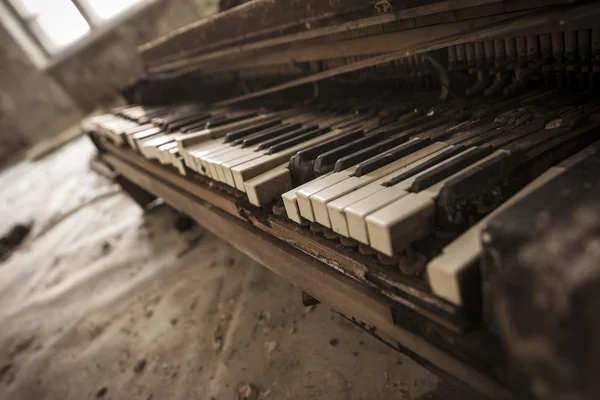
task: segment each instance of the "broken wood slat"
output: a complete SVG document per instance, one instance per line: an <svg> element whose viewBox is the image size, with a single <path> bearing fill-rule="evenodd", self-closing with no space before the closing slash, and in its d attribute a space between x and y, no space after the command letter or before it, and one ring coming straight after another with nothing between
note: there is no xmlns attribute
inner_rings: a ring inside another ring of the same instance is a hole
<svg viewBox="0 0 600 400"><path fill-rule="evenodd" d="M275 30L279 30L291 26L300 25L338 14L340 10L348 12L365 7L365 0L334 0L325 2L318 0L298 0L276 1L254 0L233 9L205 18L152 41L139 47L138 52L142 60L147 62L168 57L186 48L198 49L207 44L222 45L235 39L252 37Z"/></svg>
<svg viewBox="0 0 600 400"><path fill-rule="evenodd" d="M146 69L150 74L168 71L188 65L202 63L202 71L206 72L207 64L211 65L216 72L222 68L226 69L309 61L317 59L360 55L361 54L375 54L382 51L379 47L394 45L394 40L385 38L386 34L381 34L381 25L395 23L393 29L410 35L413 31L420 31L427 26L431 28L437 27L443 23L457 22L464 18L471 20L478 17L488 17L495 14L518 15L515 11L525 10L564 1L560 0L547 0L533 4L526 2L519 2L519 6L506 6L499 4L495 7L476 7L499 2L499 0L460 0L456 1L443 1L435 4L412 8L310 30L227 47L210 52L187 51L172 58L146 64ZM363 46L354 40L345 40L358 38L369 40L375 46L370 53L371 48ZM457 10L467 6L477 8L478 12L467 12L462 19ZM240 57L253 58L245 62ZM343 53L339 46L347 47ZM421 33L421 37L432 37ZM236 63L225 63L235 59ZM375 32L377 37L364 37L372 36ZM397 35L401 32L393 32Z"/></svg>
<svg viewBox="0 0 600 400"><path fill-rule="evenodd" d="M569 10L539 12L539 11L527 13L521 17L487 25L474 29L468 33L453 34L412 46L387 54L376 56L360 61L314 74L261 90L215 103L217 107L235 104L305 84L319 81L350 72L382 64L414 55L450 46L500 37L510 34L516 34L520 30L548 27L552 28L568 22L600 14L600 9L593 4L575 7Z"/></svg>

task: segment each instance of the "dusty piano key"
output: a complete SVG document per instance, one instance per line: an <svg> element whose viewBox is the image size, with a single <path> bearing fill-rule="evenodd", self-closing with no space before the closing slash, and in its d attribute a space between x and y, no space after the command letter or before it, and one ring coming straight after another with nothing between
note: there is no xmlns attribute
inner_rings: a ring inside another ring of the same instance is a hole
<svg viewBox="0 0 600 400"><path fill-rule="evenodd" d="M388 256L392 256L397 252L404 249L416 240L421 239L433 233L435 226L435 215L436 207L435 200L444 184L449 180L464 171L460 171L455 174L417 193L411 193L403 198L388 205L368 216L366 220L371 247ZM500 150L482 159L467 168L472 168L494 156L503 150ZM471 151L479 151L479 148Z"/></svg>
<svg viewBox="0 0 600 400"><path fill-rule="evenodd" d="M136 123L128 120L117 120L115 121L109 121L101 124L104 131L106 137L110 140L116 145L120 145L124 143L124 139L122 137L120 133L123 130L131 128L137 125Z"/></svg>
<svg viewBox="0 0 600 400"><path fill-rule="evenodd" d="M187 127L206 121L211 118L211 114L204 112L202 112L197 114L166 124L165 128L170 132L174 132L180 129L184 129Z"/></svg>
<svg viewBox="0 0 600 400"><path fill-rule="evenodd" d="M146 139L138 140L138 148L143 156L150 159L158 158L157 148L165 144L172 142L177 138L177 134L160 134L155 137L151 137Z"/></svg>
<svg viewBox="0 0 600 400"><path fill-rule="evenodd" d="M439 160L441 156L448 152L449 147L451 151L454 147L442 142L433 143L429 148L418 150L406 157L405 161L407 165L391 172L378 179L363 186L350 191L334 200L327 203L327 210L331 224L331 229L335 232L346 237L350 237L350 233L346 216L345 208L354 204L375 193L386 189L385 183L406 169L420 162L424 163L428 160ZM451 157L449 153L447 157Z"/></svg>
<svg viewBox="0 0 600 400"><path fill-rule="evenodd" d="M240 191L245 191L244 182L249 180L285 162L289 162L289 158L294 154L299 151L339 135L344 131L334 130L316 137L276 153L265 155L257 159L252 160L246 163L236 166L231 169L236 186Z"/></svg>
<svg viewBox="0 0 600 400"><path fill-rule="evenodd" d="M290 159L289 167L291 175L296 183L305 183L316 178L315 167L317 159L323 154L364 137L364 133L362 129L357 129L320 144L299 152Z"/></svg>
<svg viewBox="0 0 600 400"><path fill-rule="evenodd" d="M245 188L251 203L255 205L263 205L275 200L276 197L288 191L294 187L294 179L297 183L297 178L293 178L294 173L291 166L295 164L295 168L301 167L312 169L315 157L325 149L331 148L345 142L359 137L363 134L362 130L356 130L329 140L305 150L298 152L291 158L289 163L267 172L245 183Z"/></svg>
<svg viewBox="0 0 600 400"><path fill-rule="evenodd" d="M136 121L141 124L144 124L151 123L153 118L160 117L166 115L170 111L166 108L159 108L161 109L152 110L151 112L147 112L143 115L137 118Z"/></svg>
<svg viewBox="0 0 600 400"><path fill-rule="evenodd" d="M320 129L327 129L325 128L318 128L317 124L323 121L323 119L316 119L310 124L291 131L279 132L273 137L257 143L251 148L244 148L226 159L219 160L214 164L219 176L221 180L233 187L237 187L233 175L232 168L239 165L263 156L266 152L262 150L268 145L271 146L275 144L282 143L289 139L301 137L303 135L310 132L319 133ZM303 136L304 140L308 137ZM265 135L260 137L264 139Z"/></svg>
<svg viewBox="0 0 600 400"><path fill-rule="evenodd" d="M209 139L207 140L189 147L185 147L183 151L179 145L180 153L185 154L186 165L187 165L193 170L197 172L202 175L207 175L207 171L204 170L200 162L200 157L205 154L209 153L215 149L220 148L224 144L218 139Z"/></svg>
<svg viewBox="0 0 600 400"><path fill-rule="evenodd" d="M274 118L245 128L234 131L226 134L223 142L228 143L244 138L248 136L273 127L281 125L282 121L280 118Z"/></svg>
<svg viewBox="0 0 600 400"><path fill-rule="evenodd" d="M135 150L140 151L138 144L139 142L144 140L164 133L163 129L159 127L153 127L127 136L127 140L130 146Z"/></svg>
<svg viewBox="0 0 600 400"><path fill-rule="evenodd" d="M297 195L297 191L301 190L305 187L313 183L315 181L311 181L299 186L284 193L281 197L283 201L286 212L288 218L298 223L302 223L302 219L298 203ZM328 174L321 176L321 178L325 178L333 173L328 173Z"/></svg>
<svg viewBox="0 0 600 400"><path fill-rule="evenodd" d="M260 115L256 112L245 113L236 115L213 118L207 120L199 123L190 125L185 128L181 129L181 132L189 132L201 129L212 129L224 126L233 124L237 122L251 120Z"/></svg>
<svg viewBox="0 0 600 400"><path fill-rule="evenodd" d="M268 204L276 199L276 197L292 188L292 183L291 174L287 162L254 178L244 183L246 193L251 204L258 206L262 206Z"/></svg>
<svg viewBox="0 0 600 400"><path fill-rule="evenodd" d="M157 147L156 154L157 152L158 159L161 163L162 164L169 164L170 162L170 150L173 149L177 149L177 144L175 140L173 140L173 141Z"/></svg>
<svg viewBox="0 0 600 400"><path fill-rule="evenodd" d="M294 130L299 129L303 126L298 122L296 123L287 123L261 131L244 138L235 140L232 144L236 145L240 144L242 148L251 147L271 138L281 135Z"/></svg>
<svg viewBox="0 0 600 400"><path fill-rule="evenodd" d="M386 153L395 155L386 159L386 154L381 155L358 165L353 176L318 192L310 196L310 200L316 222L331 229L331 224L327 207L328 203L344 195L409 164L415 161L409 155L425 148L428 149L417 154L422 157L439 150L439 146L434 146L428 147L431 141L418 138L414 138L390 152ZM382 158L386 161L381 162Z"/></svg>
<svg viewBox="0 0 600 400"><path fill-rule="evenodd" d="M335 165L334 171L337 172L344 170L351 166L381 154L405 142L413 135L444 123L440 119L432 121L428 120L426 124L421 124L406 130L402 127L388 130L385 131L390 134L395 133L388 138L372 145L340 158ZM400 133L396 133L399 129Z"/></svg>
<svg viewBox="0 0 600 400"><path fill-rule="evenodd" d="M301 157L312 166L311 162L324 149L335 147L337 143L345 141L358 137L362 134L362 131L354 131L329 140L305 150L300 151L293 156L289 162L248 181L244 183L245 190L251 203L260 207L273 201L280 195L292 189L294 185L290 166ZM308 158L312 156L312 160Z"/></svg>
<svg viewBox="0 0 600 400"><path fill-rule="evenodd" d="M316 124L310 124L293 131L279 135L270 139L265 140L259 143L256 150L264 150L269 148L277 144L303 135L312 131L316 131L320 127Z"/></svg>
<svg viewBox="0 0 600 400"><path fill-rule="evenodd" d="M331 131L331 127L324 127L320 128L314 129L296 136L277 143L272 145L267 149L266 154L273 154L279 152L306 141L317 137Z"/></svg>
<svg viewBox="0 0 600 400"><path fill-rule="evenodd" d="M301 202L304 209L304 214L309 216L307 218L314 221L314 217L310 203L310 194L336 183L346 178L355 172L352 166L346 170L336 173L329 172L322 174L315 180L301 185L283 194L282 197L288 218L298 223L302 223L301 209ZM327 160L332 159L334 164L337 158L352 153L369 145L384 137L388 131L381 132L377 130L374 133L364 138L361 138L339 148L326 153L318 157L317 160L329 157ZM299 201L298 192L302 192L302 200ZM409 139L405 139L400 142L404 142ZM367 126L363 124L363 129Z"/></svg>
<svg viewBox="0 0 600 400"><path fill-rule="evenodd" d="M381 133L377 134L371 135L341 145L318 156L315 162L314 171L316 176L321 176L334 170L337 161L344 157L352 154L367 147L371 146L384 138L385 133ZM401 138L400 141L405 141L409 138ZM339 167L339 170L347 169Z"/></svg>
<svg viewBox="0 0 600 400"><path fill-rule="evenodd" d="M194 147L194 155L186 156L186 164L194 164L194 170L196 164L200 164L199 161L203 156L222 149L234 148L235 143L219 141L217 145L206 146L206 141L213 140L207 138L210 134L205 131L199 134L204 136L204 140L199 143L191 144L190 143L194 143L197 139L187 141L187 144L181 140L178 141L181 153L184 154L188 154L192 152L191 147ZM268 119L265 121L259 121L258 124L251 124L240 129L236 129L228 132L225 136L232 134L239 138L238 140L242 140L247 135L252 136L252 132L255 130L263 131L265 124L270 125L273 121L272 119ZM278 125L267 129L277 129ZM206 169L198 168L200 172L204 171Z"/></svg>
<svg viewBox="0 0 600 400"><path fill-rule="evenodd" d="M327 207L332 227L337 233L353 238L364 244L369 244L365 219L367 215L400 198L407 194L414 177L466 150L461 146L446 145L442 142L434 143L432 148L415 152L408 160L410 164L386 175L373 182L347 194L329 203ZM436 151L430 153L430 149Z"/></svg>
<svg viewBox="0 0 600 400"><path fill-rule="evenodd" d="M168 156L167 154L168 162L165 162L179 168L177 163L181 162L184 169L185 165L183 162L183 159L179 151L178 146L174 146L174 147L168 150Z"/></svg>
<svg viewBox="0 0 600 400"><path fill-rule="evenodd" d="M317 125L309 125L290 131L289 126L284 130L278 130L278 135L272 138L259 143L249 148L243 148L235 147L220 153L214 155L210 154L207 158L203 158L202 163L208 168L213 179L222 181L227 183L226 173L223 166L226 163L235 163L235 160L240 160L237 164L262 156L264 152L262 146L266 143L275 143L283 141L287 138L292 138L317 129Z"/></svg>
<svg viewBox="0 0 600 400"><path fill-rule="evenodd" d="M568 158L559 164L550 168L469 229L444 248L441 253L430 261L427 265L427 275L430 286L434 294L454 304L465 307L470 306L468 302L480 302L480 298L473 298L473 294L480 295L479 263L482 257L483 249L480 238L483 230L490 220L528 195L552 180L573 166L600 150L600 143L595 143Z"/></svg>
<svg viewBox="0 0 600 400"><path fill-rule="evenodd" d="M310 221L315 222L315 218L310 199L311 195L318 192L343 180L354 174L359 162L377 156L384 150L391 149L408 141L409 137L403 134L396 135L367 147L365 152L364 144L370 143L380 137L384 136L391 131L387 130L386 131L367 137L359 139L349 144L320 156L322 159L331 158L333 155L337 157L342 156L336 163L336 168L333 174L327 174L301 187L297 191L295 200L291 200L291 194L288 194L288 206L297 205L300 215ZM349 167L342 169L336 169L341 160ZM360 153L359 157L354 155Z"/></svg>
<svg viewBox="0 0 600 400"><path fill-rule="evenodd" d="M179 121L183 120L198 113L198 110L188 110L184 112L172 112L168 114L152 118L151 122L156 125L162 127L166 129L169 124Z"/></svg>
<svg viewBox="0 0 600 400"><path fill-rule="evenodd" d="M511 153L494 158L463 175L452 180L441 190L438 202L438 219L446 229L451 229L457 224L456 217L460 215L459 222L468 219L478 219L479 216L467 211L471 202L477 202L480 196L493 189L495 193L507 195L517 190L542 171L583 148L598 139L597 125L591 121L573 130L571 127L551 129L544 129L536 133L536 137L526 137L516 141L506 148ZM502 202L502 197L496 196L495 202ZM504 189L499 191L496 187Z"/></svg>
<svg viewBox="0 0 600 400"><path fill-rule="evenodd" d="M207 129L211 126L226 120L226 115L215 115L208 119L207 120L191 124L187 126L180 128L179 131L183 133L189 133L203 130Z"/></svg>
<svg viewBox="0 0 600 400"><path fill-rule="evenodd" d="M181 153L185 153L185 148L208 140L220 138L233 131L245 128L271 118L271 115L258 115L258 116L234 122L226 125L190 132L180 134L177 140Z"/></svg>

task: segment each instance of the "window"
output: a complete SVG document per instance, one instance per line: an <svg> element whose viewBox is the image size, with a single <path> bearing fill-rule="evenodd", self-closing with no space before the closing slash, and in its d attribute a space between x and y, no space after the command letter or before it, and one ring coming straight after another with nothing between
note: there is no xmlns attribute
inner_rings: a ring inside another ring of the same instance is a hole
<svg viewBox="0 0 600 400"><path fill-rule="evenodd" d="M0 0L0 6L4 3L20 25L20 30L27 36L27 40L34 42L49 61L83 39L92 36L107 26L108 23L126 12L144 3L149 3L153 0Z"/></svg>

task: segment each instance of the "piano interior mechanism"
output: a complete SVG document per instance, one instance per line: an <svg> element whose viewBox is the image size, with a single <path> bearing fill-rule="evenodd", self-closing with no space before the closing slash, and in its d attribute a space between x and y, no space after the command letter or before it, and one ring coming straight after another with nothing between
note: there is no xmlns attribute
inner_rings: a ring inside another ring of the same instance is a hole
<svg viewBox="0 0 600 400"><path fill-rule="evenodd" d="M130 104L85 121L84 127L123 186L142 206L157 195L304 290L306 299L322 301L386 343L443 376L491 398L600 398L600 388L594 375L599 366L600 256L598 248L600 177L600 6L590 1L562 0L391 0L387 1L343 0L255 0L195 23L138 48L146 76L122 93Z"/></svg>

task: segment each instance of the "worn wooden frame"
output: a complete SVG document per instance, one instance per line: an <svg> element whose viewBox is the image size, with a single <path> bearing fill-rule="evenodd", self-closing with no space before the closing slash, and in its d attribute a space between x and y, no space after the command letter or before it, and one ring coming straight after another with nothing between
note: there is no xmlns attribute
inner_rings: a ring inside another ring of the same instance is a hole
<svg viewBox="0 0 600 400"><path fill-rule="evenodd" d="M513 397L503 377L496 374L494 370L502 370L501 357L488 357L482 349L490 346L490 336L478 330L460 334L447 333L447 341L443 330L432 335L428 334L432 324L369 287L332 268L328 261L310 254L278 238L287 228L283 226L276 227L278 235L273 234L272 227L260 229L261 221L252 221L245 217L235 201L178 174L174 169L153 163L128 150L92 138L101 151L101 158L130 183L136 185L144 191L156 195L172 207L188 215L211 232L232 244L236 248L290 282L312 297L334 309L371 334L397 350L401 351L444 378L491 398L508 399ZM492 340L492 347L498 343Z"/></svg>

